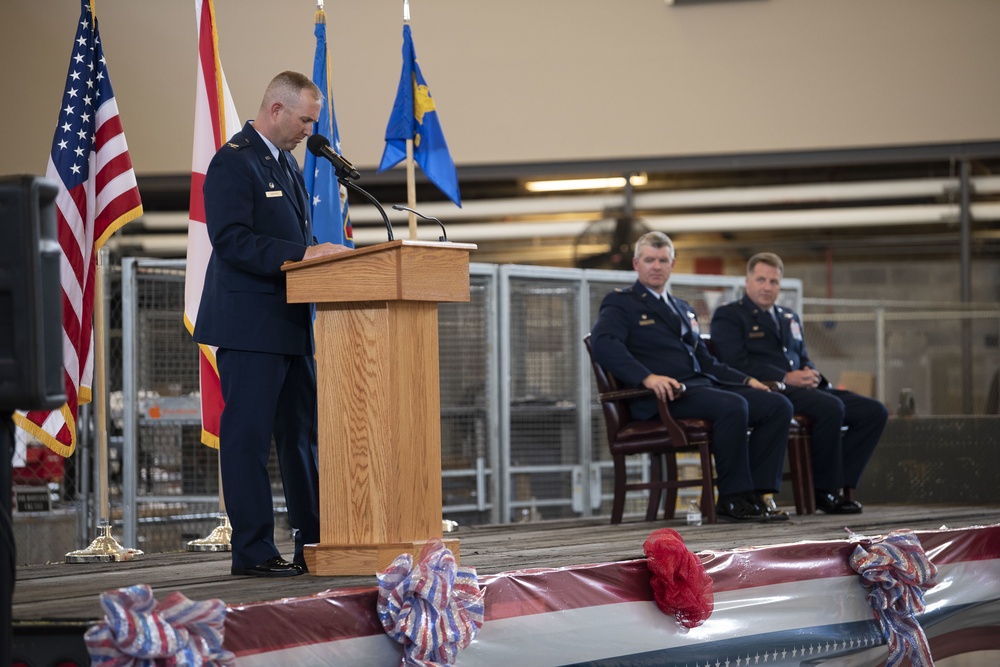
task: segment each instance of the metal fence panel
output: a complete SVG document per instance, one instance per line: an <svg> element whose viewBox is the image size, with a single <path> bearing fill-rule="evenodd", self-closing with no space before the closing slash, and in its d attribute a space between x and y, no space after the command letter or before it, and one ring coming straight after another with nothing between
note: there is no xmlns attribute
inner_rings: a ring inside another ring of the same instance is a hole
<svg viewBox="0 0 1000 667"><path fill-rule="evenodd" d="M496 308L497 292L495 267L474 267L470 268L470 301L466 303L443 303L439 305L439 351L442 451L443 512L446 518L465 524L496 523L499 519L499 495L496 414L497 388L496 347Z"/></svg>
<svg viewBox="0 0 1000 667"><path fill-rule="evenodd" d="M505 288L505 297L501 302L501 337L506 343L501 361L506 380L506 395L500 409L507 413L502 419L506 427L508 517L521 521L573 516L584 511L582 490L585 473L581 432L578 424L580 344L577 324L580 320L579 273L563 273L556 277L548 271L526 267L503 266L499 276Z"/></svg>
<svg viewBox="0 0 1000 667"><path fill-rule="evenodd" d="M998 414L998 398L1000 379L1000 310L993 304L967 304L962 309L951 303L889 302L823 299L807 299L808 310L803 317L810 356L831 381L883 401L893 414L904 416L923 415Z"/></svg>
<svg viewBox="0 0 1000 667"><path fill-rule="evenodd" d="M218 451L200 443L201 433L198 347L184 325L185 262L181 260L125 259L122 265L123 396L120 412L113 411L111 417L116 426L120 423L123 461L132 462L123 469L123 543L149 552L182 550L188 540L206 536L218 522L219 508ZM134 508L134 516L129 515L128 508ZM280 495L280 476L276 488Z"/></svg>

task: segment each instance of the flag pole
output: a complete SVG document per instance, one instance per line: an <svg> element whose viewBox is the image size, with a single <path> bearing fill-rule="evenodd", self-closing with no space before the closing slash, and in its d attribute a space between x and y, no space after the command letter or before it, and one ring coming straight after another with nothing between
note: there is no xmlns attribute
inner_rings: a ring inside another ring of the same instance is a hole
<svg viewBox="0 0 1000 667"><path fill-rule="evenodd" d="M110 506L108 474L107 389L105 345L106 335L105 296L105 267L107 260L107 249L102 247L96 251L96 263L94 309L94 381L93 394L96 405L95 414L98 455L99 517L97 537L87 548L67 553L64 561L68 563L116 562L140 560L145 556L141 550L122 547L111 534Z"/></svg>
<svg viewBox="0 0 1000 667"><path fill-rule="evenodd" d="M226 511L226 500L222 486L222 448L216 437L215 448L218 453L216 460L216 475L219 481L219 523L207 536L187 541L187 551L217 552L233 550L232 544L233 528L229 521L229 515ZM218 92L219 100L219 111L222 139L224 142L228 131L226 127L225 95L221 94L221 86ZM212 31L213 50L218 56L218 47L215 34L215 12L211 0L207 0ZM209 347L202 344L199 348L199 362L202 357L210 358L211 354ZM202 423L204 429L204 419L205 403L202 401ZM194 322L189 330L192 336L194 335ZM187 319L187 304L185 303L185 319ZM195 124L196 137L198 122L196 117ZM188 271L193 270L189 259ZM200 372L207 373L203 365ZM197 25L201 30L201 20ZM190 259L190 240L188 247ZM322 9L322 0L318 3ZM204 430L202 443L204 443ZM196 108L195 117L198 113Z"/></svg>
<svg viewBox="0 0 1000 667"><path fill-rule="evenodd" d="M412 137L406 139L406 167L407 189L407 205L411 210L416 208L415 174L414 145ZM408 223L409 237L412 241L417 238L417 227L416 216L413 211L408 211ZM404 25L410 23L409 0L404 0Z"/></svg>

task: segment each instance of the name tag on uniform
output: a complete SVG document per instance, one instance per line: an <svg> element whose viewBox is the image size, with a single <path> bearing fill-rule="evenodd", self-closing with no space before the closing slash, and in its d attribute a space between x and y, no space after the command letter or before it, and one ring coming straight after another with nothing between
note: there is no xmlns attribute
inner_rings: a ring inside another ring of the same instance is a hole
<svg viewBox="0 0 1000 667"><path fill-rule="evenodd" d="M270 190L265 193L265 196L269 198L276 197L282 197L284 193L280 190Z"/></svg>
<svg viewBox="0 0 1000 667"><path fill-rule="evenodd" d="M642 326L652 325L655 324L655 320L647 319L643 319L639 321L639 325Z"/></svg>
<svg viewBox="0 0 1000 667"><path fill-rule="evenodd" d="M762 338L765 337L765 332L761 331L757 331L753 332L750 332L748 336L752 339Z"/></svg>

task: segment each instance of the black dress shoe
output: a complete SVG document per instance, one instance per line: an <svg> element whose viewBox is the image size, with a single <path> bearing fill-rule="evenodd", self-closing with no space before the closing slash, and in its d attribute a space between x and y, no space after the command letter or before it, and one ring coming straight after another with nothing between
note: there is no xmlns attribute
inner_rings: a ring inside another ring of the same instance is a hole
<svg viewBox="0 0 1000 667"><path fill-rule="evenodd" d="M817 509L828 514L858 514L862 512L863 506L859 502L852 500L848 500L841 494L823 490L817 490L815 496Z"/></svg>
<svg viewBox="0 0 1000 667"><path fill-rule="evenodd" d="M720 496L716 509L717 519L723 521L748 523L753 522L760 523L766 521L763 508L749 501L745 494Z"/></svg>
<svg viewBox="0 0 1000 667"><path fill-rule="evenodd" d="M750 500L756 505L761 508L764 514L766 522L780 522L789 520L789 516L787 512L778 508L772 499L764 499L761 493L751 494Z"/></svg>
<svg viewBox="0 0 1000 667"><path fill-rule="evenodd" d="M241 568L231 567L231 574L236 575L240 575L262 577L290 577L305 574L306 570L302 567L286 561L279 556L275 556L261 563L249 568Z"/></svg>
<svg viewBox="0 0 1000 667"><path fill-rule="evenodd" d="M863 505L859 502L855 500L850 500L841 496L841 501L839 505L840 513L851 514L858 514L863 512Z"/></svg>

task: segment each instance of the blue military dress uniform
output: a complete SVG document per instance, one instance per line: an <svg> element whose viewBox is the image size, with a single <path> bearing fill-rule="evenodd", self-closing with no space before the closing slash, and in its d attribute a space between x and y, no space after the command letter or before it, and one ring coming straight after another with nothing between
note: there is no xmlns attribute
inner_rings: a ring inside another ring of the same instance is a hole
<svg viewBox="0 0 1000 667"><path fill-rule="evenodd" d="M883 403L854 393L836 388L823 376L818 389L789 387L784 394L791 400L796 413L808 416L812 422L810 438L814 484L817 489L835 491L844 488L856 488L887 421L888 413ZM744 295L743 299L725 304L716 310L711 325L713 348L718 358L727 364L759 379L781 381L789 371L815 367L807 352L801 319L793 310L774 305L777 320ZM844 424L849 427L842 436L841 428Z"/></svg>
<svg viewBox="0 0 1000 667"><path fill-rule="evenodd" d="M271 486L267 465L273 433L286 499L289 522L296 530L294 562L303 564L302 546L319 541L316 379L311 309L309 304L287 304L285 276L280 268L285 262L301 260L313 241L306 190L293 155L279 152L290 164L284 168L250 122L214 155L207 172L204 189L207 229L213 250L207 270L194 336L197 343L218 346L217 362L225 405L220 422L220 461L226 507L232 522L232 562L234 570L249 568L279 555L273 540L274 521Z"/></svg>
<svg viewBox="0 0 1000 667"><path fill-rule="evenodd" d="M591 335L592 348L597 361L623 383L638 387L649 374L669 376L687 385L685 393L670 405L671 414L678 418L702 418L713 422L713 454L715 458L720 495L732 495L755 491L765 493L779 491L792 408L785 396L745 386L747 375L715 360L700 339L697 315L687 302L671 297L673 304L664 302L637 281L632 287L615 290L605 297ZM635 419L651 419L657 412L655 399L642 399L631 402L629 409ZM748 440L747 427L753 428Z"/></svg>

